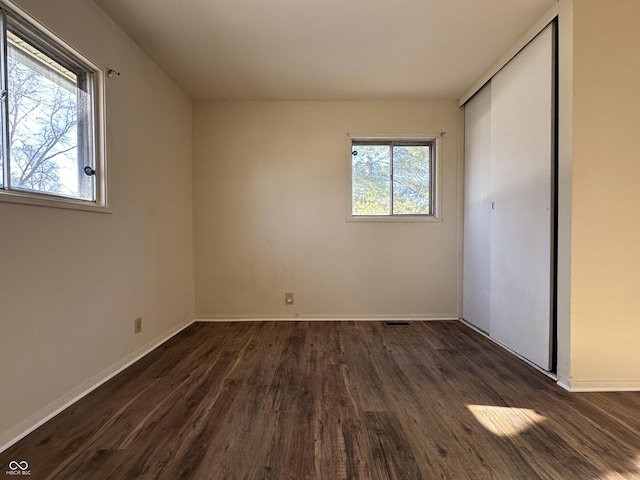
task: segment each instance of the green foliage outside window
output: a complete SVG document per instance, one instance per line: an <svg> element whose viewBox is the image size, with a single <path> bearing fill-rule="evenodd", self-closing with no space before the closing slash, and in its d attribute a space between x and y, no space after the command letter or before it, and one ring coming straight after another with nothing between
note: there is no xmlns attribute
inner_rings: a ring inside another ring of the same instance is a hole
<svg viewBox="0 0 640 480"><path fill-rule="evenodd" d="M432 215L432 195L431 174L433 166L433 143L429 142L419 144L389 141L383 142L360 142L354 141L352 145L352 214L357 216L382 215Z"/></svg>

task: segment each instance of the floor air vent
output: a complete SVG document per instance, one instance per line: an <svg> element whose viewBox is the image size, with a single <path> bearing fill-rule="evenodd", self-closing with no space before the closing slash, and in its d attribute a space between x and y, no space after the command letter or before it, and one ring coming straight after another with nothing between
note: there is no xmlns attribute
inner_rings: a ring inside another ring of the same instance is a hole
<svg viewBox="0 0 640 480"><path fill-rule="evenodd" d="M388 326L407 326L411 325L407 322L393 321L389 322L385 322L385 325Z"/></svg>

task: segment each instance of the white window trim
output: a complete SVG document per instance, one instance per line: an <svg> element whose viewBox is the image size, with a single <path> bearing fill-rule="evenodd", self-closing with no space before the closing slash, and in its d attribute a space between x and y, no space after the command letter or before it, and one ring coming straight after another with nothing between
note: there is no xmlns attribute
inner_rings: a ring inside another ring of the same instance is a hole
<svg viewBox="0 0 640 480"><path fill-rule="evenodd" d="M441 186L443 149L443 133L400 134L396 133L391 134L379 133L347 133L346 152L348 175L347 173L346 222L419 223L443 223L442 212L442 190ZM435 163L433 183L434 197L433 211L432 215L352 215L352 141L374 141L376 140L395 141L416 141L435 142L435 154L433 159Z"/></svg>
<svg viewBox="0 0 640 480"><path fill-rule="evenodd" d="M96 183L95 187L96 201L88 201L42 193L0 189L0 202L18 204L106 213L112 213L108 196L108 175L106 157L106 120L105 75L104 69L100 67L94 62L38 20L27 11L11 2L0 0L0 7L18 16L30 27L36 30L81 62L93 73L94 90L93 94L94 120L94 155Z"/></svg>

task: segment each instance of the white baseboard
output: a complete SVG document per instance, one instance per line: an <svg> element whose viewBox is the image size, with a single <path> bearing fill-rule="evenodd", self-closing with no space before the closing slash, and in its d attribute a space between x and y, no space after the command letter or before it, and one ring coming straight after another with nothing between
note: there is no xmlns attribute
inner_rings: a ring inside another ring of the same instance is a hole
<svg viewBox="0 0 640 480"><path fill-rule="evenodd" d="M303 315L290 317L276 316L246 315L203 315L193 321L196 322L238 322L261 321L439 321L458 320L458 316L423 316L411 315L405 316L401 315L379 316L365 316L359 315L355 316L313 315Z"/></svg>
<svg viewBox="0 0 640 480"><path fill-rule="evenodd" d="M193 319L189 318L163 334L157 337L119 361L53 402L7 431L0 434L0 453L1 453L67 408L97 388L168 340L193 323Z"/></svg>
<svg viewBox="0 0 640 480"><path fill-rule="evenodd" d="M570 379L562 384L558 382L562 387L571 392L607 392L630 391L640 391L640 379L590 379L586 380L574 379Z"/></svg>

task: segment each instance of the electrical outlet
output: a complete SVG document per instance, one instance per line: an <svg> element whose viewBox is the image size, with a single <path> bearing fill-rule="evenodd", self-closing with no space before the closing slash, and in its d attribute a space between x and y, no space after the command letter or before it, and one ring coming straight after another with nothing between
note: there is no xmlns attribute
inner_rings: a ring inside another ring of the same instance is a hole
<svg viewBox="0 0 640 480"><path fill-rule="evenodd" d="M285 304L290 305L294 304L294 293L292 292L285 292Z"/></svg>
<svg viewBox="0 0 640 480"><path fill-rule="evenodd" d="M142 330L142 319L143 318L139 317L135 319L134 320L134 334L137 334L141 332Z"/></svg>

